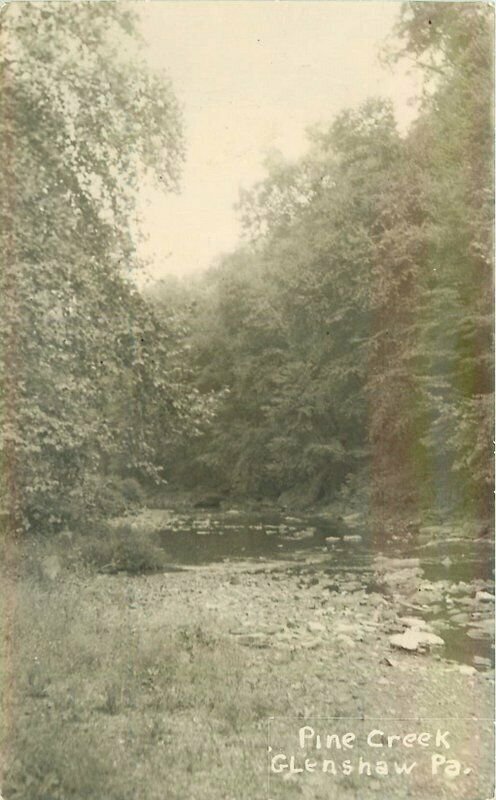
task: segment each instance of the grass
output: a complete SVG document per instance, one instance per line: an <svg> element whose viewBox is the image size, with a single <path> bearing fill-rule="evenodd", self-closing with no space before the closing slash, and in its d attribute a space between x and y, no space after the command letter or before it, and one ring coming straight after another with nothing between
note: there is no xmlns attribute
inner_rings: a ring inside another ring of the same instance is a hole
<svg viewBox="0 0 496 800"><path fill-rule="evenodd" d="M103 577L100 582L69 573L64 579L52 582L29 574L17 583L16 614L15 688L9 733L9 766L2 790L7 800L165 800L216 800L258 796L265 759L263 750L265 719L275 706L276 683L271 698L263 681L258 687L246 679L245 650L199 623L182 624L171 630L157 624L155 617L149 627L134 627L125 611L130 597L117 578ZM252 786L241 780L240 762L251 761Z"/></svg>

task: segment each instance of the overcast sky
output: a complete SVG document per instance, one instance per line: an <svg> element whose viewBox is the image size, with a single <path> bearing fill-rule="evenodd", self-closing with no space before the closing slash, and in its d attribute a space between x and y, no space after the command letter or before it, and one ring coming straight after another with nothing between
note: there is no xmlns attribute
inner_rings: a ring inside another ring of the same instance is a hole
<svg viewBox="0 0 496 800"><path fill-rule="evenodd" d="M156 279L168 273L183 275L207 268L215 256L232 248L240 235L234 208L240 185L247 187L263 175L262 165L264 153L275 147L291 158L301 155L305 148L305 129L316 122L329 121L343 108L356 106L372 94L393 98L401 127L406 128L414 113L408 101L418 91L413 78L398 70L393 74L379 65L376 52L393 25L401 4L393 0L379 2L360 0L309 2L305 0L179 0L157 0L141 3L139 9L150 65L167 72L184 111L187 154L180 195L166 195L144 186L140 202L148 241L140 250L152 263L147 272Z"/></svg>

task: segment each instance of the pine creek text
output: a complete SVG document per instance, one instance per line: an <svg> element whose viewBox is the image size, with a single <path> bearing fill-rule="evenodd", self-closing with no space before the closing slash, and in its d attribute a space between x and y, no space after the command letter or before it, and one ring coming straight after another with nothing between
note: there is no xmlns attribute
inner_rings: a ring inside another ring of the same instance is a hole
<svg viewBox="0 0 496 800"><path fill-rule="evenodd" d="M430 759L431 774L450 778L471 774L471 769L463 766L459 760L448 757L447 753L450 749L450 731L439 728L434 732L411 732L404 734L390 734L378 728L371 729L365 736L358 739L356 733L348 732L343 734L331 733L317 733L309 724L299 728L298 737L299 752L295 754L287 754L283 752L275 752L270 748L270 772L274 774L289 773L294 775L304 773L324 772L333 775L349 775L353 773L366 776L409 775L416 769L418 762L413 759L402 761L400 757L415 749L415 757L431 748ZM358 743L366 745L370 750L370 759L360 754L358 759L336 760L328 756L338 753L342 756L353 750ZM385 757L395 757L393 761L381 760ZM370 760L374 756L380 760ZM310 750L312 755L307 755Z"/></svg>

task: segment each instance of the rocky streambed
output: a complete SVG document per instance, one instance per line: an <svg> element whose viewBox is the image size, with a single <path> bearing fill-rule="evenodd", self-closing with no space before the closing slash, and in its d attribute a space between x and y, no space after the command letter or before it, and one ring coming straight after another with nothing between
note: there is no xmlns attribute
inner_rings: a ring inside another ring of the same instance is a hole
<svg viewBox="0 0 496 800"><path fill-rule="evenodd" d="M374 797L465 800L492 796L494 769L493 717L494 681L492 638L494 611L491 545L464 537L428 532L411 541L393 540L384 548L356 526L339 527L324 519L232 510L189 511L146 512L126 521L126 544L135 540L161 556L153 573L108 572L106 560L90 564L79 557L78 544L68 536L31 548L6 596L15 597L16 653L11 740L16 753L4 796L39 797L56 785L59 797L75 796L73 764L81 768L77 776L95 775L100 795L118 799L130 796L216 798L243 800L264 796L310 800L368 800ZM297 743L301 726L320 735L356 735L356 747L349 756L333 750L324 754L334 768L322 773L272 773L267 795L267 761L274 752L285 762L295 752L302 764L307 754ZM432 750L407 750L413 737L433 740ZM378 751L383 735L401 743L392 751ZM413 775L395 771L407 762L418 762ZM367 745L368 734L373 734L373 749Z"/></svg>
<svg viewBox="0 0 496 800"><path fill-rule="evenodd" d="M248 646L319 648L326 641L345 648L357 647L368 636L380 635L386 638L389 650L432 655L464 667L465 672L491 670L494 665L494 584L491 542L448 528L424 528L408 540L397 539L386 544L372 540L350 519L346 525L320 515L291 516L280 512L212 511L149 511L133 520L135 525L156 531L173 564L187 569L194 597L194 575L213 576L214 585L205 599L205 610L231 616L237 608L240 624L233 635Z"/></svg>

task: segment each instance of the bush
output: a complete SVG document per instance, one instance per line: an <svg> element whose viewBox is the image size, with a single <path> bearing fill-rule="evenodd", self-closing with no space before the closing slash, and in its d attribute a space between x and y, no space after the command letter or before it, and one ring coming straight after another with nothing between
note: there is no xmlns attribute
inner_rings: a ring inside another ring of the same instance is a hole
<svg viewBox="0 0 496 800"><path fill-rule="evenodd" d="M98 570L111 573L123 571L132 574L159 571L167 567L167 555L156 539L156 535L134 528L130 523L124 523L115 527L106 525L98 536L82 537L80 545L80 550L83 561Z"/></svg>

